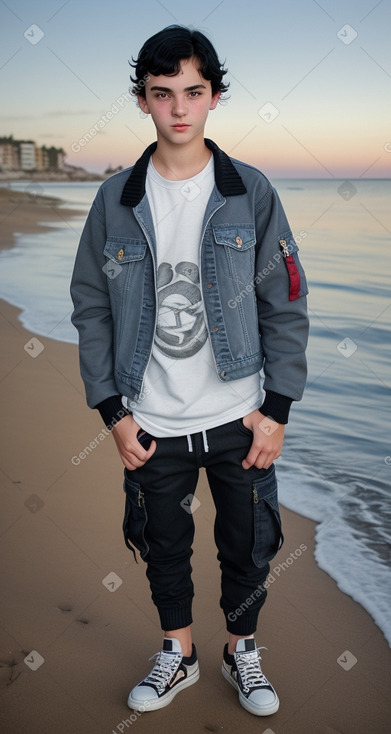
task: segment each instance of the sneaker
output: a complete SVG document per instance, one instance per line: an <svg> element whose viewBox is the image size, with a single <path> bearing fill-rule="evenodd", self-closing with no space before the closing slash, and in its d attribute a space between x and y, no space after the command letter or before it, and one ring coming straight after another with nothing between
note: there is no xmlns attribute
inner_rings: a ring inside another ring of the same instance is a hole
<svg viewBox="0 0 391 734"><path fill-rule="evenodd" d="M164 638L162 651L152 656L156 661L149 675L131 690L128 699L128 707L138 711L151 711L164 707L170 703L178 692L191 685L199 679L199 670L196 649L193 643L191 657L183 657L180 641L175 638Z"/></svg>
<svg viewBox="0 0 391 734"><path fill-rule="evenodd" d="M276 692L261 670L259 650L264 648L257 648L254 638L242 639L237 641L235 654L228 654L228 644L225 645L223 658L222 675L239 691L239 701L244 708L251 713L260 716L266 716L277 712L279 705L279 700Z"/></svg>

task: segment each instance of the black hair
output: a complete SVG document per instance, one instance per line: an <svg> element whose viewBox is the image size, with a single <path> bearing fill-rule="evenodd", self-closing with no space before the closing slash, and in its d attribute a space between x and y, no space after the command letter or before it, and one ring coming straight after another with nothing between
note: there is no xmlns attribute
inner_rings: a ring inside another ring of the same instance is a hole
<svg viewBox="0 0 391 734"><path fill-rule="evenodd" d="M195 57L199 63L199 70L203 77L211 82L212 94L226 92L229 84L223 84L223 76L228 72L223 67L212 44L204 34L197 30L193 30L184 26L172 25L165 28L148 39L141 48L137 59L132 58L133 63L129 62L135 69L135 78L129 76L134 85L130 92L135 95L139 94L145 98L145 83L149 74L156 76L160 75L173 76L179 74L181 60Z"/></svg>

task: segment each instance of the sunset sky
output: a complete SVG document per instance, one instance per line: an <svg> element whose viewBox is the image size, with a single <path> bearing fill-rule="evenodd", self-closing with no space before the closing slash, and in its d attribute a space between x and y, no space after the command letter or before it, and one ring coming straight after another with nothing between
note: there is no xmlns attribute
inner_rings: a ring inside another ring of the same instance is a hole
<svg viewBox="0 0 391 734"><path fill-rule="evenodd" d="M391 3L387 0L275 0L268 2L253 0L201 0L186 2L175 0L112 0L108 3L78 0L0 0L0 91L1 95L0 134L61 147L66 151L68 163L101 172L109 165L130 166L155 136L153 121L142 116L133 99L125 96L130 85L128 63L148 37L172 22L195 27L208 34L229 71L230 99L210 114L205 132L227 152L262 169L268 176L330 178L391 177L391 130L390 119L391 61L390 49ZM118 109L97 135L84 146L78 144L87 132L114 108Z"/></svg>

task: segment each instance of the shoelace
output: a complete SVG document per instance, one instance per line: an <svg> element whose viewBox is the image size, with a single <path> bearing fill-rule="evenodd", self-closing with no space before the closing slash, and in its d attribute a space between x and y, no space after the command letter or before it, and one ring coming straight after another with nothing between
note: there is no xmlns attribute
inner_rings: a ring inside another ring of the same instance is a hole
<svg viewBox="0 0 391 734"><path fill-rule="evenodd" d="M235 653L235 659L239 675L242 682L244 692L248 693L251 688L255 688L264 685L270 685L265 675L263 674L260 663L261 658L258 651L262 649L268 649L265 647L259 647L255 650L250 652Z"/></svg>
<svg viewBox="0 0 391 734"><path fill-rule="evenodd" d="M182 654L178 652L176 653L169 653L165 651L160 651L152 656L149 660L155 659L156 662L151 672L145 679L145 681L157 687L159 691L163 691L170 680L175 674L182 659Z"/></svg>

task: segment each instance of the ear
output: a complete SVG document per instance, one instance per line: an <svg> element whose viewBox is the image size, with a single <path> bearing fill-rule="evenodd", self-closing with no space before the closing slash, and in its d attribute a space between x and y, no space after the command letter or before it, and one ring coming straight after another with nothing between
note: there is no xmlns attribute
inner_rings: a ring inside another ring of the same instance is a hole
<svg viewBox="0 0 391 734"><path fill-rule="evenodd" d="M146 114L150 114L150 111L147 103L146 98L139 94L137 96L139 106L144 113Z"/></svg>
<svg viewBox="0 0 391 734"><path fill-rule="evenodd" d="M221 94L221 93L219 90L217 93L212 96L211 103L209 108L210 110L214 110L216 107L219 101Z"/></svg>

